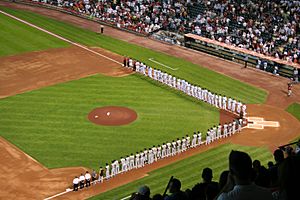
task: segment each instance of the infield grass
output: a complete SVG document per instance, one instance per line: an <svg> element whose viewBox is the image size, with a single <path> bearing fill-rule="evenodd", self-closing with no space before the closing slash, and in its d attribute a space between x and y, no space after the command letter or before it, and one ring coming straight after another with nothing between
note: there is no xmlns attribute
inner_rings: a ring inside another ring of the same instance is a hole
<svg viewBox="0 0 300 200"><path fill-rule="evenodd" d="M195 102L192 98L137 74L120 78L116 78L98 75L45 88L6 98L0 101L0 135L8 140L49 168L77 166L84 166L97 169L101 165L132 153L184 136L198 130L203 131L219 123L219 110L199 101ZM110 105L129 107L137 112L138 118L135 122L124 126L101 126L91 123L87 118L88 113L95 108Z"/></svg>
<svg viewBox="0 0 300 200"><path fill-rule="evenodd" d="M165 188L170 177L173 176L181 181L182 185L182 190L191 189L197 183L202 181L201 176L202 170L206 167L210 167L213 171L214 180L218 182L219 177L222 172L223 171L228 169L228 156L231 150L237 150L246 152L252 157L252 161L256 159L260 160L263 165L266 166L267 162L273 160L272 155L268 149L266 148L249 147L231 144L226 144L218 147L175 163L151 172L148 176L133 182L104 193L91 198L88 200L118 200L128 196L132 193L137 191L140 186L145 185L149 185L151 192L151 196L158 193L163 194Z"/></svg>
<svg viewBox="0 0 300 200"><path fill-rule="evenodd" d="M17 54L27 52L45 50L51 48L55 48L71 46L69 44L63 41L48 34L31 27L13 19L0 13L0 46L1 44L0 52L0 56L14 55Z"/></svg>
<svg viewBox="0 0 300 200"><path fill-rule="evenodd" d="M285 110L287 111L294 116L300 121L300 104L298 103L294 103L290 105L289 105L287 109Z"/></svg>
<svg viewBox="0 0 300 200"><path fill-rule="evenodd" d="M73 41L79 43L89 46L98 46L104 48L122 55L126 55L141 61L151 66L153 66L192 83L208 89L216 93L228 96L229 97L233 97L245 103L262 103L265 101L267 93L263 90L241 82L199 66L186 61L182 59L171 56L142 47L119 40L84 29L76 27L72 25L52 19L30 12L10 9L11 8L0 7L1 11L2 10L43 28ZM179 70L174 71L149 61L149 58L153 58L157 61L173 68L179 68Z"/></svg>

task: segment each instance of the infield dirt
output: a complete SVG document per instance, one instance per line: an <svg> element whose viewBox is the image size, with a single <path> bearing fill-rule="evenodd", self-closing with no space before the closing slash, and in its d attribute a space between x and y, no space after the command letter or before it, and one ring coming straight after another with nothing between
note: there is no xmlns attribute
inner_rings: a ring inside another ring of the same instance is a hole
<svg viewBox="0 0 300 200"><path fill-rule="evenodd" d="M215 147L223 143L232 142L238 144L256 146L267 146L271 151L278 146L289 142L300 134L300 122L295 118L284 110L290 104L294 102L300 102L300 85L295 85L293 94L289 99L286 95L286 89L287 79L270 75L254 69L242 69L240 65L217 58L198 52L141 37L109 27L105 27L104 34L129 42L140 45L175 56L179 57L239 80L264 89L268 92L268 97L265 105L248 105L249 116L263 117L266 120L278 121L281 127L275 128L266 128L262 130L258 130L244 129L241 133L225 139L216 142L211 145L190 150L178 156L168 158L147 166L146 167L123 174L104 183L75 193L71 192L59 197L59 199L84 199L120 186L147 175L150 171ZM5 186L0 193L0 198L12 199L16 199L16 193L22 199L39 199L47 197L63 191L66 187L71 186L71 181L74 175L78 175L86 170L82 168L60 169L48 170L0 137L0 161L6 165L0 165L0 184ZM38 78L33 81L21 79L31 77L30 65L33 69L39 69L43 64L34 66L34 63L39 63L44 59L46 64L52 66L53 63L43 57L35 57L39 60L27 60L28 70L26 76L20 74L10 66L9 80L7 75L0 77L0 85L6 85L0 89L2 98L3 97L69 80L78 79L96 73L103 73L109 75L121 75L129 73L123 71L120 67L89 55L98 64L90 63L91 67L87 70L82 69L78 64L78 73L73 69L58 73L66 76L55 77L57 68L52 72L54 76L49 78L46 74L51 73L45 68L44 72L33 74ZM0 2L1 5L17 9L30 10L43 15L71 23L90 30L97 31L99 24L59 12L40 8L5 2ZM75 47L60 50L64 52L71 49L81 54L87 53ZM110 56L114 56L122 63L122 57L111 53ZM112 68L113 72L108 69L102 69L103 64ZM104 50L98 50L104 53L110 53ZM18 80L23 80L20 84L13 82L18 82ZM84 64L89 60L83 60ZM2 59L11 59L8 57Z"/></svg>

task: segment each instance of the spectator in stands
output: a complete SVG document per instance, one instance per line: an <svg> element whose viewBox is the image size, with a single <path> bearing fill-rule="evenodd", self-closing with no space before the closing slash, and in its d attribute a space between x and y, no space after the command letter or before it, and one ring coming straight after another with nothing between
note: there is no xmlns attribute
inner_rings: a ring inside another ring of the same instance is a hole
<svg viewBox="0 0 300 200"><path fill-rule="evenodd" d="M265 0L267 1L253 0L244 1L238 0L227 1L211 0L200 0L195 3L180 0L168 1L125 0L119 1L103 0L99 1L89 0L62 0L57 3L59 7L62 7L76 14L97 19L120 28L126 29L143 34L149 34L161 29L182 34L190 32L221 42L242 48L248 49L259 53L285 60L291 62L299 63L300 59L300 39L299 35L300 31L300 18L299 13L300 5L299 1L275 0L277 1ZM45 2L53 5L53 1ZM172 38L169 39L174 43Z"/></svg>
<svg viewBox="0 0 300 200"><path fill-rule="evenodd" d="M165 197L165 200L186 200L187 198L186 194L182 191L181 190L181 184L180 180L179 180L175 178L173 178L170 183L169 188L169 193L170 191L171 195Z"/></svg>
<svg viewBox="0 0 300 200"><path fill-rule="evenodd" d="M271 182L271 187L277 187L278 185L278 168L280 165L284 160L284 152L280 149L276 149L273 154L275 162L275 165L269 169Z"/></svg>
<svg viewBox="0 0 300 200"><path fill-rule="evenodd" d="M219 179L219 190L221 190L226 184L229 172L230 171L226 170L222 172Z"/></svg>
<svg viewBox="0 0 300 200"><path fill-rule="evenodd" d="M276 200L289 200L298 199L299 197L299 190L300 170L299 172L300 166L300 157L298 156L291 156L289 157L288 157L283 161L279 167L279 191L273 192L273 199Z"/></svg>
<svg viewBox="0 0 300 200"><path fill-rule="evenodd" d="M150 188L148 186L144 185L145 186L142 186L139 188L137 193L133 193L130 198L130 200L148 200L152 199L150 197Z"/></svg>
<svg viewBox="0 0 300 200"><path fill-rule="evenodd" d="M259 186L268 188L270 185L270 177L269 172L265 167L261 165L260 161L256 160L253 161L254 176L254 180L255 184Z"/></svg>
<svg viewBox="0 0 300 200"><path fill-rule="evenodd" d="M212 171L210 168L204 168L202 172L202 176L203 182L201 183L196 184L193 188L191 194L191 199L213 199L215 198L219 191L219 187L217 182L213 182L212 180L213 176Z"/></svg>
<svg viewBox="0 0 300 200"><path fill-rule="evenodd" d="M218 197L217 200L234 199L242 199L269 200L273 199L270 191L264 188L257 186L251 182L252 170L252 162L250 157L247 153L238 151L231 151L229 158L229 166L230 172L228 178L228 180L221 193Z"/></svg>
<svg viewBox="0 0 300 200"><path fill-rule="evenodd" d="M155 194L152 198L152 200L164 200L163 196L160 194Z"/></svg>

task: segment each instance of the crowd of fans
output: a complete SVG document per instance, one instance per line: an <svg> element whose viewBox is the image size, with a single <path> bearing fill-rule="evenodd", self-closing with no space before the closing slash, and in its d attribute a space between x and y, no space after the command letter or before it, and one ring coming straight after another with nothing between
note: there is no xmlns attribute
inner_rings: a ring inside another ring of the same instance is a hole
<svg viewBox="0 0 300 200"><path fill-rule="evenodd" d="M150 188L144 185L139 188L139 190L131 195L131 200L211 200L215 199L219 200L232 199L279 200L291 200L298 199L299 195L298 186L299 186L298 182L300 177L300 139L295 150L289 146L285 149L285 154L283 149L276 149L273 154L275 163L269 160L267 168L261 164L259 160L252 161L251 157L247 153L239 151L232 150L229 156L229 169L222 172L219 178L219 182L212 181L213 175L213 171L209 168L204 168L202 172L202 181L191 188L184 191L181 190L181 181L172 177L167 187L169 191L169 195L163 194L156 194L151 197Z"/></svg>
<svg viewBox="0 0 300 200"><path fill-rule="evenodd" d="M198 5L205 7L204 12L198 15L192 22L191 26L194 33L222 42L250 50L267 55L272 56L293 62L299 62L300 48L299 34L300 30L299 22L300 18L300 1L278 0L268 0L264 1L256 0L233 0L229 1L215 0L201 0L202 4Z"/></svg>
<svg viewBox="0 0 300 200"><path fill-rule="evenodd" d="M267 55L276 57L287 61L299 63L300 59L300 1L296 0L292 1L288 0L268 0L264 1L258 0L200 0L195 3L190 1L176 0L114 0L39 0L45 3L53 4L75 12L97 18L107 23L111 23L120 28L129 29L136 32L147 34L152 33L158 30L165 30L183 34L184 33L191 32L212 39ZM199 10L196 16L189 8L194 6Z"/></svg>

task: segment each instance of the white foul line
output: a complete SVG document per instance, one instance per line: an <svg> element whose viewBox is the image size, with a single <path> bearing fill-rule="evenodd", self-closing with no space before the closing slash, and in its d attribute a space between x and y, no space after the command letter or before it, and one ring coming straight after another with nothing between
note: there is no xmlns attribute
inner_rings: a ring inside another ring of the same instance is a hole
<svg viewBox="0 0 300 200"><path fill-rule="evenodd" d="M79 44L71 41L65 38L53 33L35 25L21 19L9 14L5 12L0 10L0 14L1 13L14 19L28 25L46 33L51 35L64 41L79 47L97 55L98 55L107 59L118 64L122 65L122 63L115 60L97 52L90 49L85 46Z"/></svg>
<svg viewBox="0 0 300 200"><path fill-rule="evenodd" d="M72 189L68 188L68 190L67 188L65 192L62 192L53 196L43 199L45 200L49 200L62 195L71 191L74 191Z"/></svg>
<svg viewBox="0 0 300 200"><path fill-rule="evenodd" d="M125 200L130 198L131 196L132 195L125 197L119 200Z"/></svg>
<svg viewBox="0 0 300 200"><path fill-rule="evenodd" d="M164 64L154 60L153 58L151 58L147 59L155 63L165 67L174 71L178 70L180 68L173 68L166 65L164 65Z"/></svg>

